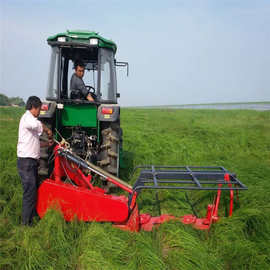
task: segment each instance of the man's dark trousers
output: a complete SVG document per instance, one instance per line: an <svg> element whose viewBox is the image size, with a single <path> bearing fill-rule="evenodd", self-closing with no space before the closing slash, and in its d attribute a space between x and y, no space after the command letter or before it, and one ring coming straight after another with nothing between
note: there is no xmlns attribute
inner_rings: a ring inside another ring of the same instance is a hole
<svg viewBox="0 0 270 270"><path fill-rule="evenodd" d="M18 156L17 163L18 171L21 178L23 189L22 215L22 223L25 225L30 225L32 224L32 220L35 215L37 215L36 210L37 193L38 183L38 160L31 158L19 158Z"/></svg>

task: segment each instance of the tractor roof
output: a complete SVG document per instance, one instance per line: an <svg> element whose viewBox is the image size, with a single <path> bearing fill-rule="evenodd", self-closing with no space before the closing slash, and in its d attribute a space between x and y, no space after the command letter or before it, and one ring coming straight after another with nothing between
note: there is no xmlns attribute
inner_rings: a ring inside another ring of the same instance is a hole
<svg viewBox="0 0 270 270"><path fill-rule="evenodd" d="M52 45L57 42L58 43L61 37L65 38L65 42L74 44L75 45L76 43L81 44L85 44L90 45L90 39L98 39L98 47L108 48L113 50L115 54L118 46L111 40L106 39L101 36L100 36L98 32L94 32L78 30L67 30L67 32L61 33L59 33L53 36L48 37L47 42L51 45Z"/></svg>

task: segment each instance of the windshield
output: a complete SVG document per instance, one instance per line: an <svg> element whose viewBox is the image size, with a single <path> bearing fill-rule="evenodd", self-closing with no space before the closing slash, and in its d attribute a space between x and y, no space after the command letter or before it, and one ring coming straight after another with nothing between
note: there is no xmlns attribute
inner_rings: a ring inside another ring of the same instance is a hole
<svg viewBox="0 0 270 270"><path fill-rule="evenodd" d="M103 103L117 103L116 90L116 77L115 70L114 55L112 51L108 49L98 48L85 48L63 47L65 48L52 47L48 85L47 94L47 100L67 100L72 98L71 84L70 86L72 76L75 72L75 63L80 62L85 66L84 75L82 79L85 86L90 86L90 92L95 94L96 101Z"/></svg>

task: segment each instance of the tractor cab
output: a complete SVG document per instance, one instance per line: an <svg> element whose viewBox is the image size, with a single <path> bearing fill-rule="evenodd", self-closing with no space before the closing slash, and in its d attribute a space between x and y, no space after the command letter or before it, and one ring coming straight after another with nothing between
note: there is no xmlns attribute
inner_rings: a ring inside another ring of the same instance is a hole
<svg viewBox="0 0 270 270"><path fill-rule="evenodd" d="M63 103L73 103L70 84L71 78L75 70L75 64L78 62L82 63L85 67L85 71L83 79L86 87L95 99L95 103L105 103L116 104L117 102L117 98L121 96L117 91L116 70L116 66L126 66L129 64L125 62L116 62L115 55L117 48L115 43L102 37L95 32L81 31L68 31L65 33L60 33L50 37L47 39L48 43L51 47L51 53L50 68L46 100L55 101ZM81 103L87 103L89 102L83 99L82 98Z"/></svg>
<svg viewBox="0 0 270 270"><path fill-rule="evenodd" d="M113 41L103 38L97 32L81 31L68 31L64 33L59 33L48 38L47 41L51 48L51 55L48 85L46 99L42 106L39 118L42 122L51 128L57 141L66 141L66 145L70 146L71 151L85 160L93 162L108 172L118 176L120 162L120 155L122 152L122 130L120 126L120 107L117 103L117 99L121 96L117 93L116 66L126 66L128 71L128 63L124 62L117 62L115 58L117 47ZM74 95L74 92L82 92L82 89L70 89L78 86L73 83L71 88L71 78L75 71L75 65L78 63L84 67L84 75L82 78L86 87L83 95ZM42 150L39 174L47 177L50 173L50 157L53 153L53 149L45 148ZM86 98L89 92L94 99L94 102L88 101Z"/></svg>

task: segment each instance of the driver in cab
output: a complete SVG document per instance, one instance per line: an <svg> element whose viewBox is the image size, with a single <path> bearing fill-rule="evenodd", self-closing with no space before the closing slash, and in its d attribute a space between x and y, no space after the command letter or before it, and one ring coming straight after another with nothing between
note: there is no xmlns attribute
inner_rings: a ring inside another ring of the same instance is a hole
<svg viewBox="0 0 270 270"><path fill-rule="evenodd" d="M91 94L87 88L86 87L82 78L83 78L85 70L85 67L83 63L79 62L77 63L75 63L75 71L72 76L71 79L70 84L71 94L71 98L74 99L84 99L84 98L91 102L94 102L94 100Z"/></svg>

